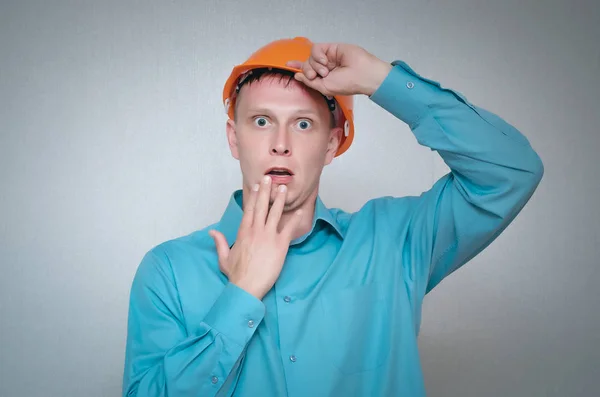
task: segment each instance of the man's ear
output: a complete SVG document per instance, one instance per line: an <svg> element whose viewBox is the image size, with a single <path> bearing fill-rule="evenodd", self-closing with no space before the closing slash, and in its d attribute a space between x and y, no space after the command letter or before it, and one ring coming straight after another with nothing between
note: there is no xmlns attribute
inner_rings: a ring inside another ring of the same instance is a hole
<svg viewBox="0 0 600 397"><path fill-rule="evenodd" d="M334 158L340 144L342 136L342 128L337 127L331 129L330 134L326 155L325 165L329 165Z"/></svg>
<svg viewBox="0 0 600 397"><path fill-rule="evenodd" d="M227 138L230 149L232 155L235 159L239 160L238 142L237 138L235 121L228 119L226 126L226 130Z"/></svg>

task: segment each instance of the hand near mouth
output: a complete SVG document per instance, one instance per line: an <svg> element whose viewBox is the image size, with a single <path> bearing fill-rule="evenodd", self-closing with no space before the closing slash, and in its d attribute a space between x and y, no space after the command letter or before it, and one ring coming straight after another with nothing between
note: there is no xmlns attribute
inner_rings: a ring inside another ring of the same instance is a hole
<svg viewBox="0 0 600 397"><path fill-rule="evenodd" d="M276 199L269 210L269 204L272 185L271 177L266 176L260 185L255 185L250 195L248 202L244 207L244 213L236 241L230 250L224 235L212 229L209 233L215 242L221 271L227 276L230 282L245 290L261 300L275 283L281 272L286 255L295 230L300 223L302 212L298 210L295 215L283 228L280 232L277 230L284 208L287 191L287 187L283 185L278 186Z"/></svg>

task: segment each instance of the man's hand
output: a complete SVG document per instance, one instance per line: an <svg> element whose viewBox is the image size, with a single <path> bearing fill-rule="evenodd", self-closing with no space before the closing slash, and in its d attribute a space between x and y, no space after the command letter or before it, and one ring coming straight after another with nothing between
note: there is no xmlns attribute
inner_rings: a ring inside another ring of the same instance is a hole
<svg viewBox="0 0 600 397"><path fill-rule="evenodd" d="M295 74L295 78L299 81L327 96L364 94L369 96L373 94L381 84L392 68L392 65L381 60L360 47L355 45L340 43L317 43L313 45L309 59L305 62L289 61L286 65L303 71Z"/></svg>
<svg viewBox="0 0 600 397"><path fill-rule="evenodd" d="M271 178L267 176L259 188L257 184L252 191L248 200L244 207L244 213L236 241L231 250L225 238L220 232L212 230L208 232L215 242L221 271L228 277L229 281L260 299L270 290L280 275L294 231L299 224L302 215L299 209L282 230L278 232L278 227L284 207L287 190L285 185L279 185L277 196L269 211L269 203L271 188Z"/></svg>

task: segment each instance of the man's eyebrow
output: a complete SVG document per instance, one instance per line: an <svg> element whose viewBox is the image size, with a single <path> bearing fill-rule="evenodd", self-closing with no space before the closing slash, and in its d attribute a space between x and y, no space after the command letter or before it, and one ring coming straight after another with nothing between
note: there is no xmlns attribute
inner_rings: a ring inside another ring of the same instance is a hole
<svg viewBox="0 0 600 397"><path fill-rule="evenodd" d="M300 114L306 114L315 115L319 115L319 112L315 110L311 109L300 109L295 112L295 113Z"/></svg>
<svg viewBox="0 0 600 397"><path fill-rule="evenodd" d="M269 109L265 108L251 108L253 107L247 109L248 114L249 113L257 113L264 114L271 113L271 111Z"/></svg>
<svg viewBox="0 0 600 397"><path fill-rule="evenodd" d="M270 109L266 108L254 108L250 107L252 108L248 108L247 112L249 113L258 114L271 114L272 112ZM298 114L315 115L315 116L319 115L319 112L315 110L306 108L302 108L294 111L293 114Z"/></svg>

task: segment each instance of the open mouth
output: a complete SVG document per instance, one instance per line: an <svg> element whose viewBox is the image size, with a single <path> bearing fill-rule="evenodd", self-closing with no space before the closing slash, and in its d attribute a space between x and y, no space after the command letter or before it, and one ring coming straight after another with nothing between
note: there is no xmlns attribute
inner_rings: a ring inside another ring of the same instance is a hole
<svg viewBox="0 0 600 397"><path fill-rule="evenodd" d="M270 169L269 169L266 174L266 175L275 176L291 176L294 174L289 169L282 167L275 167Z"/></svg>

